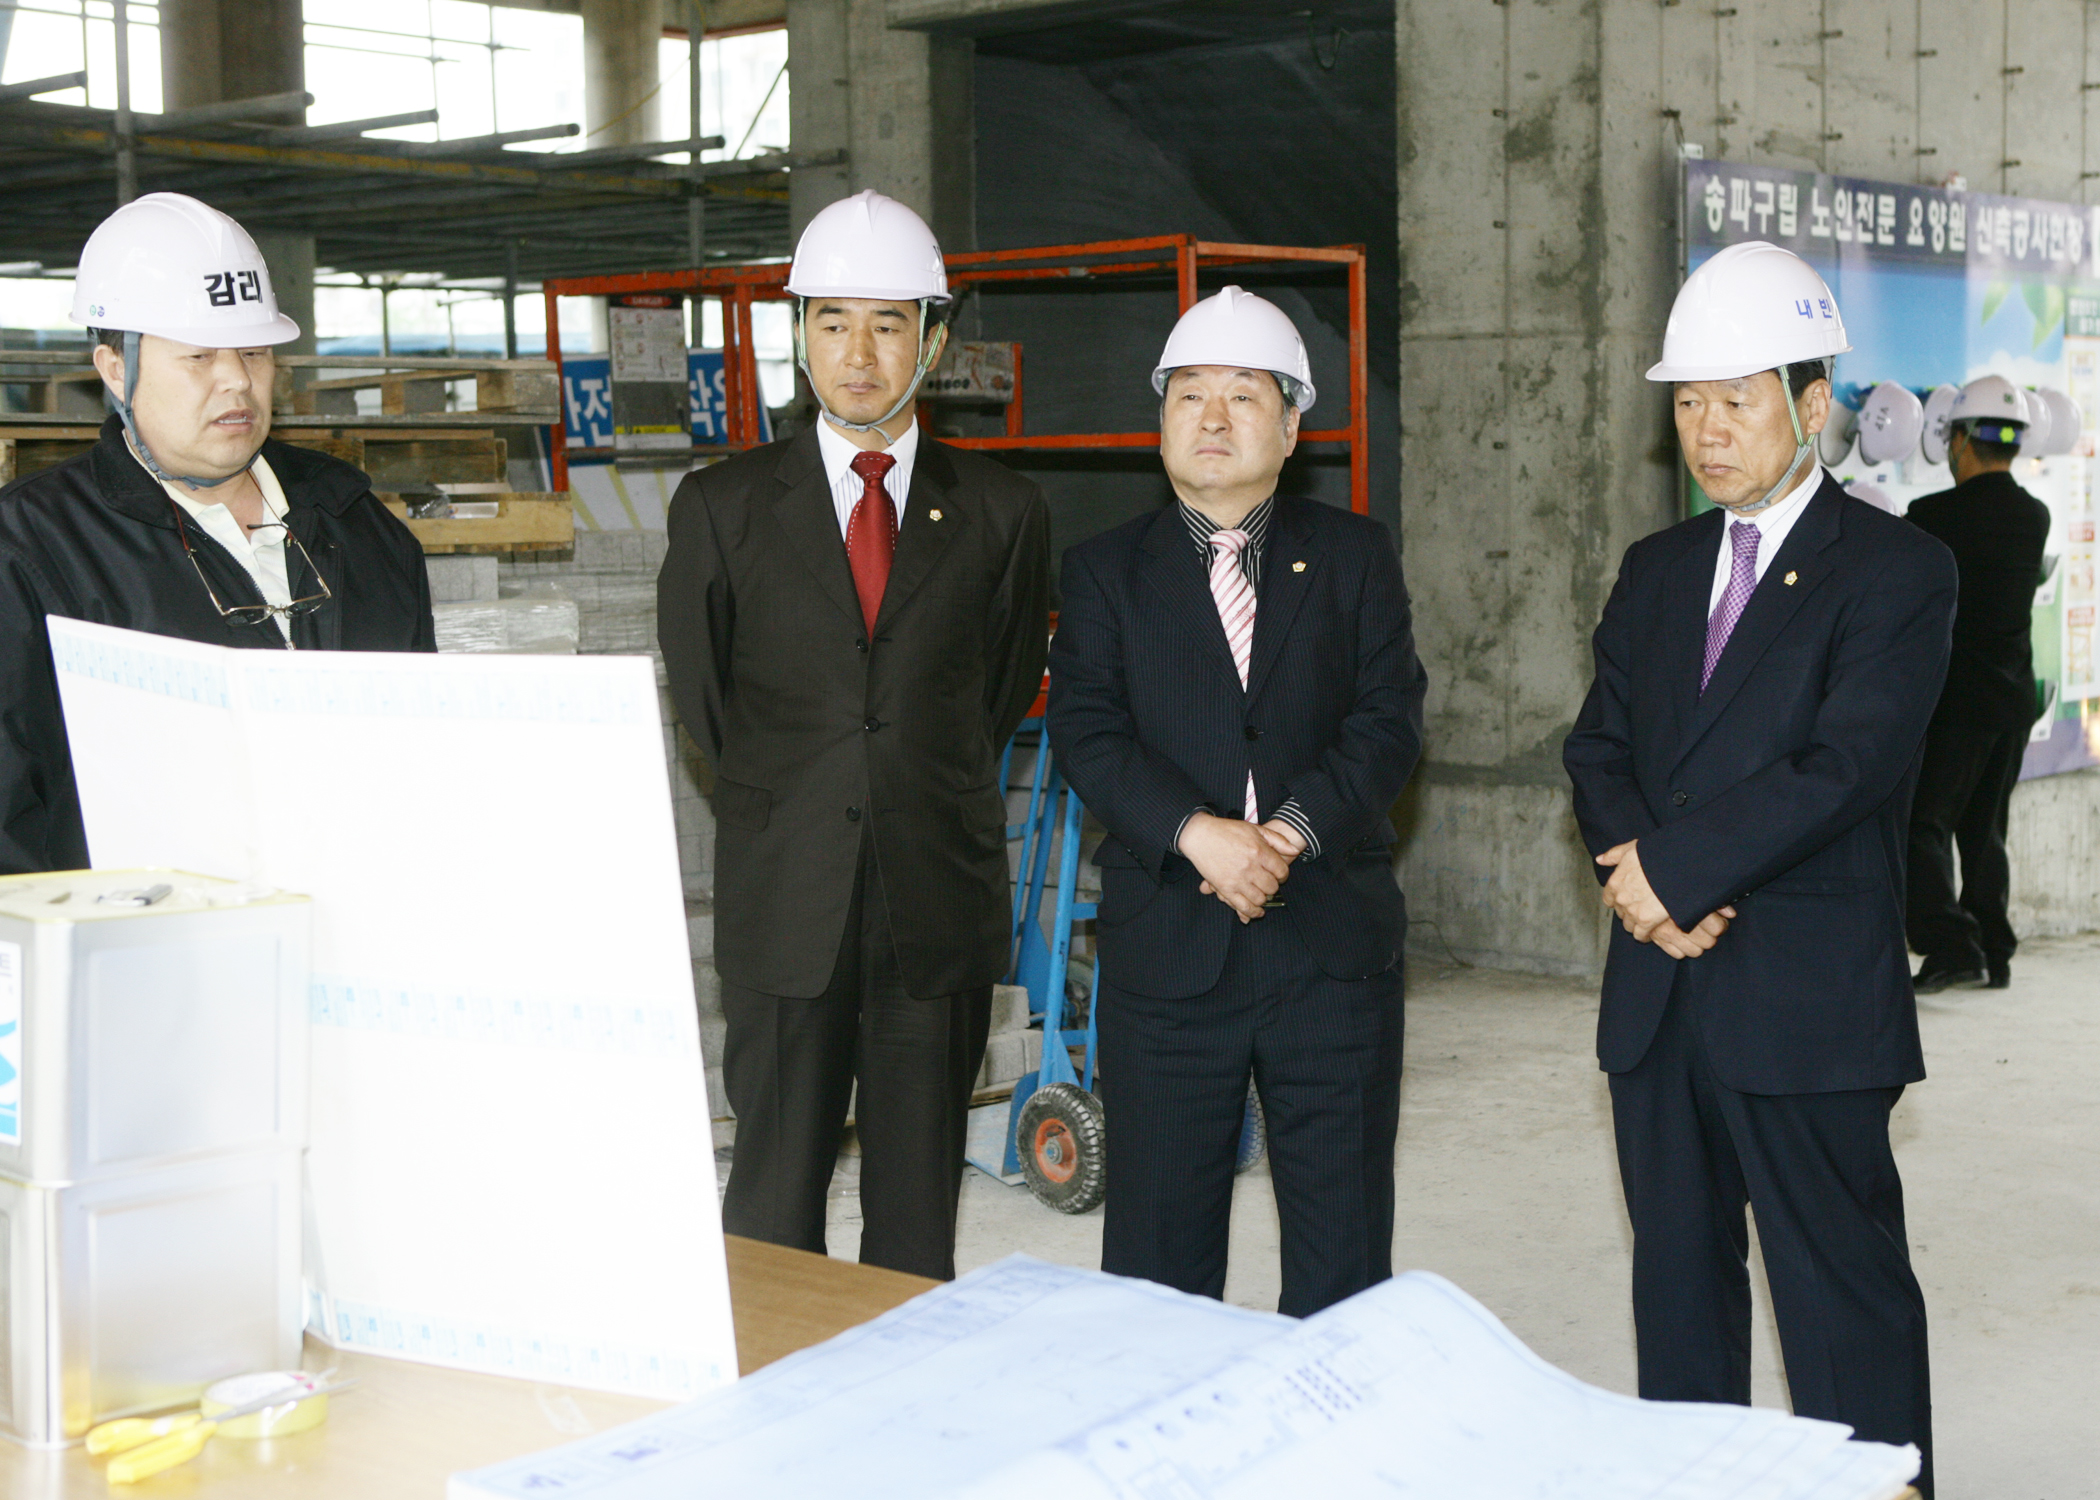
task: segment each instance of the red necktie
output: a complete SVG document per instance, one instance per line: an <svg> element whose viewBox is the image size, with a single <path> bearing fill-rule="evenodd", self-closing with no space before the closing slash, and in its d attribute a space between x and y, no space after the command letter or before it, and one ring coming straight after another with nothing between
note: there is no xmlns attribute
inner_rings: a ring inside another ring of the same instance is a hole
<svg viewBox="0 0 2100 1500"><path fill-rule="evenodd" d="M897 526L895 510L883 482L896 460L888 453L862 452L851 461L851 469L863 479L863 492L850 514L846 538L849 564L871 641L894 554Z"/></svg>

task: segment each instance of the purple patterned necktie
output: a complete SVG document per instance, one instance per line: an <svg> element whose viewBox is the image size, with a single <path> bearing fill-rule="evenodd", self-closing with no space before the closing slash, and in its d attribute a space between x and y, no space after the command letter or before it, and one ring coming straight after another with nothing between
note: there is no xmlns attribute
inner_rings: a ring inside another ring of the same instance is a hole
<svg viewBox="0 0 2100 1500"><path fill-rule="evenodd" d="M1730 537L1733 552L1731 572L1726 588L1708 623L1701 687L1703 693L1757 583L1756 563L1761 539L1761 529L1753 523L1731 522Z"/></svg>

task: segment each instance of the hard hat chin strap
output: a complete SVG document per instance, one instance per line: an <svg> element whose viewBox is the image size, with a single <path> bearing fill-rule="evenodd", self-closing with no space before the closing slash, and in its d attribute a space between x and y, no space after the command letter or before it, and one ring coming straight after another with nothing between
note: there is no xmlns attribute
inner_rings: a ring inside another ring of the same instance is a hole
<svg viewBox="0 0 2100 1500"><path fill-rule="evenodd" d="M944 323L929 337L925 332L933 303L931 299L919 298L921 339L919 358L911 381L903 395L881 418L869 423L856 423L834 413L823 398L808 362L805 322L807 297L797 301L794 324L794 352L797 365L809 380L811 391L825 419L843 430L854 432L878 431L909 405L945 347L947 328Z"/></svg>
<svg viewBox="0 0 2100 1500"><path fill-rule="evenodd" d="M1755 505L1731 507L1731 514L1748 516L1761 513L1789 490L1803 462L1813 451L1813 441L1803 432L1787 367L1782 364L1775 372L1779 377L1786 407L1797 443L1797 452L1785 473Z"/></svg>
<svg viewBox="0 0 2100 1500"><path fill-rule="evenodd" d="M247 473L260 455L260 448L233 474L216 478L170 475L160 467L137 427L133 409L140 372L139 354L142 336L137 331L124 331L123 336L124 392L122 400L117 403L117 411L135 452L148 471L162 483L180 483L192 489L216 488Z"/></svg>

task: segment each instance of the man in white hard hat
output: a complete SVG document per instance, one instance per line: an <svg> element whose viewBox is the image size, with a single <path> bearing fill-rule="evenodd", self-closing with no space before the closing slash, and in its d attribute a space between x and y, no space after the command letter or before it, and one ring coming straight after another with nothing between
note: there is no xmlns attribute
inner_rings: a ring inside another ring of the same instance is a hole
<svg viewBox="0 0 2100 1500"><path fill-rule="evenodd" d="M2007 988L2017 940L2009 916L2009 864L2006 847L2010 800L2038 707L2032 656L2032 607L2051 524L2048 507L2018 484L2011 471L2027 428L2028 397L2001 376L1988 375L1965 385L1950 412L1947 452L1956 487L1914 500L1906 518L1952 550L1959 568L1959 595L1947 681L1930 725L1910 826L1906 921L1909 945L1922 959L1913 983L1921 994L1956 988ZM1959 841L1961 884L1956 893L1954 846Z"/></svg>
<svg viewBox="0 0 2100 1500"><path fill-rule="evenodd" d="M1924 1301L1909 1262L1900 1185L1886 1127L1897 1097L1924 1073L1901 928L1903 852L1919 754L1946 662L1956 580L1947 550L1903 522L1847 495L1810 455L1829 411L1831 359L1849 349L1835 300L1813 268L1783 249L1759 242L1728 247L1701 266L1679 292L1652 380L1671 385L1678 440L1691 474L1716 508L1629 548L1594 638L1595 680L1564 751L1579 824L1616 917L1599 1010L1598 1057L1609 1076L1622 1182L1634 1234L1633 1299L1642 1397L1747 1404L1751 1390L1746 1204L1754 1207L1795 1412L1851 1425L1860 1437L1921 1448L1920 1489L1931 1495L1930 1410Z"/></svg>
<svg viewBox="0 0 2100 1500"><path fill-rule="evenodd" d="M1282 1312L1304 1317L1389 1276L1401 1054L1405 907L1391 868L1389 810L1419 759L1425 677L1413 645L1410 605L1392 539L1377 521L1277 491L1314 391L1303 343L1288 317L1269 301L1229 286L1180 318L1152 375L1161 406L1161 457L1175 501L1065 552L1047 723L1059 766L1108 834L1099 846L1098 1021L1109 1140L1102 1269L1222 1297L1235 1158L1250 1074L1264 1110L1281 1227Z"/></svg>
<svg viewBox="0 0 2100 1500"><path fill-rule="evenodd" d="M950 1278L967 1109L987 1041L991 988L1009 965L1010 900L999 755L1040 690L1049 615L1047 504L1038 486L994 461L926 439L914 422L913 396L942 349L949 294L940 247L907 206L867 191L823 209L802 234L792 269L798 358L823 415L813 429L687 476L669 510L670 549L659 579L659 633L674 701L716 775L715 954L727 1024L723 1079L739 1125L722 1216L729 1232L823 1253L828 1187L852 1104L861 1151L862 1262L937 1278Z"/></svg>
<svg viewBox="0 0 2100 1500"><path fill-rule="evenodd" d="M372 493L368 476L330 456L270 440L274 347L298 336L297 324L278 312L264 258L235 220L187 196L156 192L121 208L98 227L81 253L71 315L97 338L93 356L115 410L89 453L0 490L0 824L0 872L86 867L89 861L44 624L46 615L60 615L209 643L258 649L435 650L428 586L420 545Z"/></svg>

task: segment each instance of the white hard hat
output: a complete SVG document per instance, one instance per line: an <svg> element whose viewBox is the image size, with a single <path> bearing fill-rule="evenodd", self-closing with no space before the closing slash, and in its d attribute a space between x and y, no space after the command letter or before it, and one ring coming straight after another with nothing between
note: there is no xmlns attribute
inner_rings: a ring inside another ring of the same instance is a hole
<svg viewBox="0 0 2100 1500"><path fill-rule="evenodd" d="M1919 446L1921 456L1931 465L1941 465L1947 462L1950 415L1960 395L1959 389L1949 384L1943 384L1934 388L1923 404L1924 423Z"/></svg>
<svg viewBox="0 0 2100 1500"><path fill-rule="evenodd" d="M234 219L193 198L173 193L151 193L119 208L98 226L81 252L76 278L71 319L92 328L153 335L204 348L244 348L284 344L300 336L297 322L279 312L266 263L251 237Z"/></svg>
<svg viewBox="0 0 2100 1500"><path fill-rule="evenodd" d="M1818 456L1826 466L1835 467L1842 464L1851 451L1860 415L1841 402L1832 401L1825 425L1816 438Z"/></svg>
<svg viewBox="0 0 2100 1500"><path fill-rule="evenodd" d="M1851 350L1836 302L1821 276L1799 256L1766 242L1754 241L1726 247L1701 265L1686 281L1673 304L1665 333L1662 360L1646 372L1649 381L1680 382L1734 379L1810 360L1829 358Z"/></svg>
<svg viewBox="0 0 2100 1500"><path fill-rule="evenodd" d="M1968 383L1961 390L1948 414L1949 427L1964 425L1983 440L2009 445L2019 445L2032 418L2027 399L2008 379L1997 375L1986 375Z"/></svg>
<svg viewBox="0 0 2100 1500"><path fill-rule="evenodd" d="M1892 515L1899 514L1895 500L1879 487L1865 480L1856 480L1844 486L1845 493Z"/></svg>
<svg viewBox="0 0 2100 1500"><path fill-rule="evenodd" d="M2041 387L2026 394L2030 409L2044 409L2048 416L2047 432L2031 448L2041 456L2057 456L2069 454L2075 447L2083 422L2082 412L2073 398L2061 390L2050 387Z"/></svg>
<svg viewBox="0 0 2100 1500"><path fill-rule="evenodd" d="M1169 337L1151 378L1155 392L1163 393L1172 370L1192 365L1214 365L1269 371L1282 379L1288 400L1302 412L1312 409L1316 396L1304 343L1291 319L1271 301L1229 285L1211 297L1200 300L1181 316Z"/></svg>
<svg viewBox="0 0 2100 1500"><path fill-rule="evenodd" d="M1923 407L1918 397L1907 388L1895 382L1882 382L1868 391L1859 415L1859 447L1862 460L1871 465L1902 462L1917 450L1923 427Z"/></svg>
<svg viewBox="0 0 2100 1500"><path fill-rule="evenodd" d="M929 226L908 206L870 189L826 206L810 222L799 238L786 289L795 296L947 302L950 296L941 249Z"/></svg>

